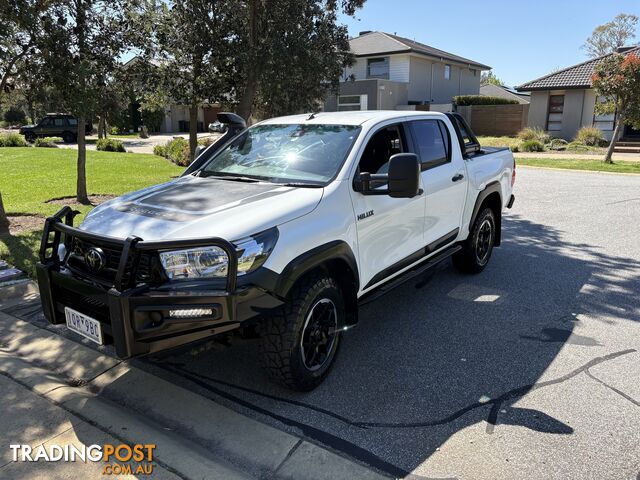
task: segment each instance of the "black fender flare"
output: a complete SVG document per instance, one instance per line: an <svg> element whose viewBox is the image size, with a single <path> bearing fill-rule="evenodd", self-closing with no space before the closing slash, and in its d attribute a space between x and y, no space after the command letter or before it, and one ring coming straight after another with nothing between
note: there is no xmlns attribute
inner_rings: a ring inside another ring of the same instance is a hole
<svg viewBox="0 0 640 480"><path fill-rule="evenodd" d="M359 291L359 276L357 262L354 254L349 245L345 241L337 240L316 247L300 255L287 264L287 265L279 275L273 292L280 297L285 298L297 281L309 272L319 267L325 266L333 260L340 260L344 261L352 272L355 285L355 291Z"/></svg>
<svg viewBox="0 0 640 480"><path fill-rule="evenodd" d="M487 185L484 190L480 191L477 197L468 227L470 232L472 231L473 225L485 200L492 194L498 194L500 201L500 214L496 216L497 230L494 245L499 246L501 242L501 222L502 198L502 188L500 182L494 181Z"/></svg>

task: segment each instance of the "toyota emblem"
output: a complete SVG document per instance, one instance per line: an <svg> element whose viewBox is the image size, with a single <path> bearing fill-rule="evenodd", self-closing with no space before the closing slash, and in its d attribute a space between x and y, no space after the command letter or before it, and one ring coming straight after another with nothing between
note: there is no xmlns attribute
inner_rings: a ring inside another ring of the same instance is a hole
<svg viewBox="0 0 640 480"><path fill-rule="evenodd" d="M85 262L90 269L95 272L99 272L105 267L106 263L106 257L104 253L100 248L94 247L87 250L84 256Z"/></svg>

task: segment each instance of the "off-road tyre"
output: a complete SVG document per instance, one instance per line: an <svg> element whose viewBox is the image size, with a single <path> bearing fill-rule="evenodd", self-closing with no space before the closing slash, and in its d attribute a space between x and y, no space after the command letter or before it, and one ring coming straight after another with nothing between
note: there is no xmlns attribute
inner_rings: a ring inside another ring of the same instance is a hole
<svg viewBox="0 0 640 480"><path fill-rule="evenodd" d="M27 132L24 136L26 141L29 143L34 143L36 140L37 136L35 133L31 132Z"/></svg>
<svg viewBox="0 0 640 480"><path fill-rule="evenodd" d="M482 272L489 262L495 242L496 230L496 222L495 215L492 209L485 206L479 213L474 222L469 236L462 246L462 250L453 255L452 259L455 267L460 271L464 273L476 274Z"/></svg>
<svg viewBox="0 0 640 480"><path fill-rule="evenodd" d="M303 334L309 338L313 319L308 321L313 310L315 315L322 316L321 312L314 309L323 308L330 309L334 306L336 329L345 323L345 306L342 293L335 280L325 274L313 274L302 279L293 287L286 303L263 322L261 330L261 356L264 369L272 380L294 390L301 391L310 391L319 385L329 372L338 352L340 341L340 331L333 332L333 341L324 361L320 366L314 369L308 368L302 344ZM333 323L333 320L328 320L324 323Z"/></svg>

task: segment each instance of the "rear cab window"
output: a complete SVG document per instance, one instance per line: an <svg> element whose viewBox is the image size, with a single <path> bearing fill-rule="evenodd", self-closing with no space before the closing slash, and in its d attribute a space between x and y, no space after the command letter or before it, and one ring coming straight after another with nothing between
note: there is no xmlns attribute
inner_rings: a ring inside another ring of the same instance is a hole
<svg viewBox="0 0 640 480"><path fill-rule="evenodd" d="M409 122L416 149L421 165L421 170L424 171L451 162L451 141L448 130L442 121L434 119L424 120L417 120Z"/></svg>

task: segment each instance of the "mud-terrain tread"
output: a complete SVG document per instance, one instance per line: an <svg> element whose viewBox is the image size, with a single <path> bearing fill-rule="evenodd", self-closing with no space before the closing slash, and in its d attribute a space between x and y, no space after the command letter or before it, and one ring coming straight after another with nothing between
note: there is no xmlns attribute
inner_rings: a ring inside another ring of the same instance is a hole
<svg viewBox="0 0 640 480"><path fill-rule="evenodd" d="M291 364L292 350L296 348L297 342L297 335L302 326L297 324L304 322L305 318L300 315L300 311L317 296L319 292L327 288L334 288L340 291L336 282L331 278L321 274L313 274L294 286L288 300L280 309L265 320L262 327L260 349L263 367L271 379L292 389L304 391L310 390L319 384L327 373L329 369L318 379L301 383L296 380Z"/></svg>

